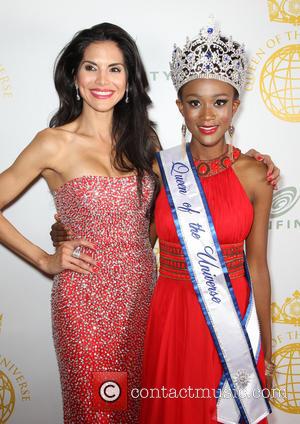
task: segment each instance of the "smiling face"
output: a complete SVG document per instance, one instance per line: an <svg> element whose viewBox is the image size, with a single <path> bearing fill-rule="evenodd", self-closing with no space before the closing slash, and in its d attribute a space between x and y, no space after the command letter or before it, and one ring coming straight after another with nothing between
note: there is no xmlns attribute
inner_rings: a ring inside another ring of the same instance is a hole
<svg viewBox="0 0 300 424"><path fill-rule="evenodd" d="M233 116L239 105L239 100L234 98L234 88L229 84L222 81L210 79L197 79L187 83L182 87L180 99L177 100L177 104L180 111L184 117L186 125L192 134L192 142L197 142L206 147L217 145L219 143L225 143L225 133L231 124Z"/></svg>
<svg viewBox="0 0 300 424"><path fill-rule="evenodd" d="M101 41L92 43L85 49L84 54L76 75L75 82L79 89L80 95L83 100L83 108L90 107L96 111L103 112L112 111L114 107L124 96L127 84L127 73L124 58L122 52L114 41Z"/></svg>

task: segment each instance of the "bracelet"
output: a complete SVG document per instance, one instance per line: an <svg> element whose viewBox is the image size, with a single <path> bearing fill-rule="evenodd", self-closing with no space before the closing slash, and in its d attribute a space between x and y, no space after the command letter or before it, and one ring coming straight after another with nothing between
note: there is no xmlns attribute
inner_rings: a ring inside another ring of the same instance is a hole
<svg viewBox="0 0 300 424"><path fill-rule="evenodd" d="M268 376L273 376L274 372L276 367L274 362L269 362L265 360L265 375Z"/></svg>

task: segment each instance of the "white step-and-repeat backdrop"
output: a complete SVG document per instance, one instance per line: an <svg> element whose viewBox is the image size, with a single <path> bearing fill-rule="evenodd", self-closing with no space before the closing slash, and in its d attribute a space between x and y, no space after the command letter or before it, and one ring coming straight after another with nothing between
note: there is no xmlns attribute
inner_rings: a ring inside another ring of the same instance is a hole
<svg viewBox="0 0 300 424"><path fill-rule="evenodd" d="M274 361L276 365L275 386L284 391L286 396L273 401L272 423L293 424L299 419L300 409L300 277L299 237L300 231L300 31L300 0L192 0L112 1L88 0L81 2L66 0L39 1L35 0L1 2L0 11L0 138L1 142L0 171L4 170L39 130L47 126L50 117L57 106L57 98L52 79L53 63L58 53L76 31L104 21L113 22L123 27L136 39L148 72L154 106L150 114L156 120L163 147L174 145L180 141L181 119L175 105L175 92L170 80L168 64L174 43L183 44L186 35L194 36L212 13L220 23L224 32L245 43L250 56L250 64L243 106L237 118L235 144L244 151L251 147L270 154L282 172L280 188L274 195L270 224L270 265L273 287L273 301L272 308ZM50 301L51 281L0 245L0 424L62 424L62 405L57 367L51 334ZM44 181L39 181L5 211L5 215L30 239L48 251L52 250L49 234L54 212L53 200Z"/></svg>

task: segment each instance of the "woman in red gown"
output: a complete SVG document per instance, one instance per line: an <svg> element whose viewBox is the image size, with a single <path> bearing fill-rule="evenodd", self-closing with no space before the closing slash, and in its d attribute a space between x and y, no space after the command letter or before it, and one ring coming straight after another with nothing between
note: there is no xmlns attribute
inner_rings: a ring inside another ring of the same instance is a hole
<svg viewBox="0 0 300 424"><path fill-rule="evenodd" d="M243 251L246 242L247 256L252 278L262 339L262 348L259 354L257 365L262 384L270 388L270 375L266 383L264 358L270 365L271 355L270 305L270 285L266 255L268 217L271 204L272 190L264 180L265 167L225 143L225 133L232 124L231 120L239 105L237 89L242 81L223 78L221 74L204 75L192 73L203 59L202 51L207 56L210 51L201 39L187 46L178 60L185 63L185 71L181 86L179 71L173 68L173 81L176 88L180 85L177 104L192 135L190 148L204 191L241 315L245 315L249 299L249 287L245 273ZM166 424L217 423L216 406L216 394L223 372L221 361L192 284L171 212L165 188L163 187L157 199L155 209L155 223L160 246L160 273L152 300L145 344L141 423ZM195 53L195 46L201 49L198 59L191 59L192 64L187 65L183 58ZM224 57L214 59L222 69ZM215 50L213 54L222 55Z"/></svg>
<svg viewBox="0 0 300 424"><path fill-rule="evenodd" d="M129 398L126 409L126 396L120 397L119 408L109 400L119 397L118 386L105 386L106 379L117 379L120 372L127 373L129 388L140 387L144 338L152 290L156 277L155 261L149 238L150 212L157 181L152 165L157 147L147 109L151 102L147 92L149 83L135 42L122 28L107 22L78 32L60 54L55 70L55 82L60 102L59 108L51 120L50 127L40 132L9 168L0 174L0 208L8 204L39 176L44 177L54 197L58 213L62 221L72 231L74 239L63 242L52 255L25 238L0 214L0 241L45 273L55 275L52 293L52 314L53 334L61 380L65 424L127 423L132 424L138 421L140 399ZM107 372L114 372L114 377L108 376Z"/></svg>

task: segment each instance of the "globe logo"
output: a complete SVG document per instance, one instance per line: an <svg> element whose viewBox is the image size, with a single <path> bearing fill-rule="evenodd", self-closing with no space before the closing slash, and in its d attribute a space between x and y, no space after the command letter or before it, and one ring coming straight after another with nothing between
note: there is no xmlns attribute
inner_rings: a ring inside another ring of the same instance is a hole
<svg viewBox="0 0 300 424"><path fill-rule="evenodd" d="M0 424L2 424L6 423L12 414L14 409L15 403L15 394L14 389L12 384L4 372L0 371Z"/></svg>
<svg viewBox="0 0 300 424"><path fill-rule="evenodd" d="M295 414L300 414L300 343L295 344L290 344L283 347L274 353L272 359L276 366L273 381L273 388L278 390L279 395L271 399L272 404L279 409L285 412Z"/></svg>
<svg viewBox="0 0 300 424"><path fill-rule="evenodd" d="M300 23L300 0L268 0L269 12L270 20L272 21L284 23L291 23L296 25Z"/></svg>
<svg viewBox="0 0 300 424"><path fill-rule="evenodd" d="M263 100L268 109L278 118L290 122L300 122L300 44L286 46L276 51L266 62L261 72L260 81L260 89Z"/></svg>
<svg viewBox="0 0 300 424"><path fill-rule="evenodd" d="M270 214L270 218L276 218L286 213L291 209L294 207L294 206L298 201L300 197L297 192L297 191L296 187L287 187L278 191L277 193L274 193L273 198L271 210Z"/></svg>

